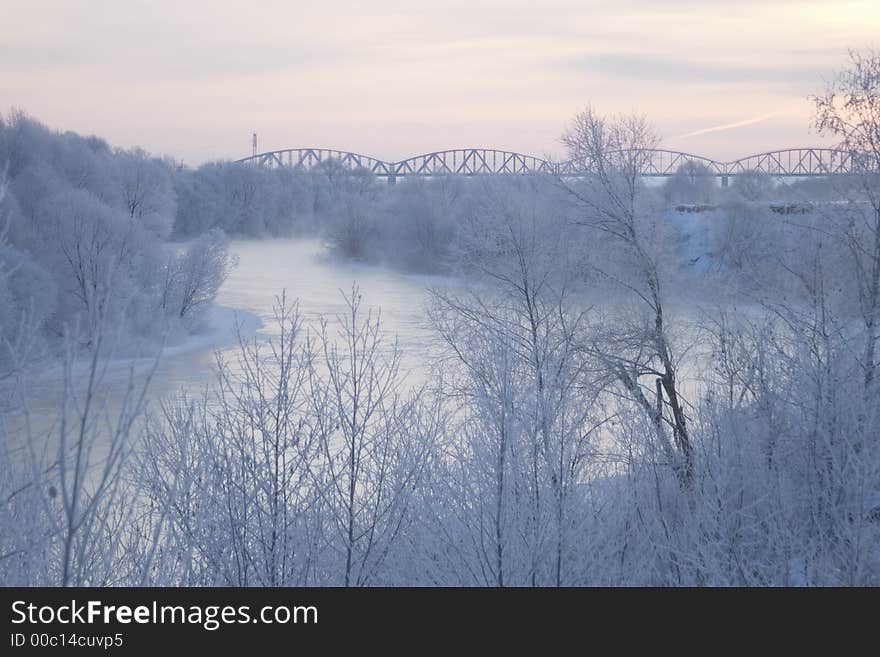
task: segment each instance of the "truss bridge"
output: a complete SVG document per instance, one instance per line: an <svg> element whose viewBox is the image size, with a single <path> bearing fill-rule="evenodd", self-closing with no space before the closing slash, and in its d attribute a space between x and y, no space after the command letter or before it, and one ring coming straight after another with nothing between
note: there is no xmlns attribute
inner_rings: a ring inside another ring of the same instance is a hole
<svg viewBox="0 0 880 657"><path fill-rule="evenodd" d="M399 161L384 161L371 156L342 150L315 148L293 148L255 154L237 161L269 168L287 168L299 172L307 173L319 167L333 165L345 171L369 173L392 183L399 178L412 177L544 174L568 177L590 175L590 166L573 161L554 162L539 157L511 151L481 148L466 148L445 150L418 155ZM828 148L793 148L756 154L728 162L720 161L694 154L663 149L648 149L640 159L642 176L652 178L671 177L686 165L697 165L701 172L721 179L722 185L726 186L730 177L755 172L777 177L819 177L848 174L865 169L865 162L857 154Z"/></svg>

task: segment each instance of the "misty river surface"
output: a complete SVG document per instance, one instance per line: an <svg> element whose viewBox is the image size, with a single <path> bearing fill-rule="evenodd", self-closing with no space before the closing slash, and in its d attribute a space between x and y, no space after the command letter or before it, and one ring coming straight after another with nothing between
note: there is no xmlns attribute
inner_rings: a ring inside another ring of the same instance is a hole
<svg viewBox="0 0 880 657"><path fill-rule="evenodd" d="M354 263L330 257L320 240L316 238L237 240L230 243L230 252L238 258L238 264L232 271L217 295L216 304L226 310L215 314L211 336L193 339L199 346L179 352L172 346L161 360L151 384L151 398L162 397L184 390L193 395L214 382L215 348L226 361L234 364L238 349L234 332L237 321L241 324L245 335L256 330L258 338L275 338L280 335L273 308L283 291L289 304L297 302L305 326L319 330L319 319L323 316L330 324L328 331L331 336L336 336L335 317L347 311L344 295L351 296L352 286L356 283L363 298L361 311L380 312L383 341L388 348L397 339L402 353L401 372L418 376L424 364L423 354L430 349L434 341L424 313L428 286L446 280L426 276L410 275L379 266ZM255 327L254 316L259 320L259 328Z"/></svg>
<svg viewBox="0 0 880 657"><path fill-rule="evenodd" d="M429 285L449 285L449 279L407 274L382 267L342 261L330 257L319 239L312 238L237 240L230 243L230 252L238 257L238 263L218 293L206 334L194 336L184 343L165 348L149 386L147 397L152 401L185 392L189 397L198 397L215 382L216 351L228 362L234 364L238 351L235 328L240 323L243 335L261 339L278 337L279 331L272 307L284 290L288 302L297 301L304 325L319 329L318 320L323 315L330 323L328 333L335 337L334 316L347 311L343 293L350 296L353 284L358 283L362 297L362 311L380 312L384 346L389 350L396 337L401 351L401 373L413 381L423 381L426 373L426 354L431 352L434 341L425 313ZM29 408L33 435L44 435L57 419L62 396L62 370L60 366L51 366L29 378ZM134 368L136 385L144 382L153 364L153 359L119 359L111 361L103 377L100 389L112 417L120 406ZM9 418L6 427L13 435L23 430L22 420ZM85 385L86 371L85 362L77 366L77 387Z"/></svg>
<svg viewBox="0 0 880 657"><path fill-rule="evenodd" d="M402 273L391 269L330 258L318 239L295 239L263 241L234 241L230 250L238 256L240 262L220 291L216 303L256 314L263 323L262 334L277 335L273 312L274 299L285 289L288 302L296 300L306 324L316 327L319 317L324 316L332 323L336 315L347 313L346 303L342 293L350 297L353 284L357 283L363 298L362 310L380 311L382 329L389 343L396 335L403 352L404 370L419 369L421 361L419 355L433 344L432 332L426 322L425 307L428 285L449 285L450 279Z"/></svg>

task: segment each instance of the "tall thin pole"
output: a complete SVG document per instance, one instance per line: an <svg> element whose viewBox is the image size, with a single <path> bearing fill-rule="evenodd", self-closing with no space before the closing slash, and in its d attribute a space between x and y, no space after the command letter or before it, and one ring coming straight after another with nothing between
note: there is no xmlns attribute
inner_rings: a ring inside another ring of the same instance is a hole
<svg viewBox="0 0 880 657"><path fill-rule="evenodd" d="M252 140L253 156L257 156L257 134L255 131L252 135Z"/></svg>

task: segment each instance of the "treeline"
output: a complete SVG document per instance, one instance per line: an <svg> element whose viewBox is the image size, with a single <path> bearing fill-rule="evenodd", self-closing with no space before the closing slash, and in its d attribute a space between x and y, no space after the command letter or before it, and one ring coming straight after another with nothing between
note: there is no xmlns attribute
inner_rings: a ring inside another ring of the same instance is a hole
<svg viewBox="0 0 880 657"><path fill-rule="evenodd" d="M393 186L376 180L366 171L345 174L332 160L289 180L302 200L298 202L299 216L309 218L300 224L322 236L331 252L342 258L360 260L417 272L462 275L460 254L480 218L485 197L508 193L552 216L569 219L556 227L571 239L578 240L579 213L566 181L550 176L521 176L402 178ZM683 263L702 255L701 272L707 266L741 268L746 245L764 248L787 230L784 222L777 221L780 207L794 210L798 214L809 214L805 221L824 222L831 213L839 219L850 210L834 203L842 197L860 198L860 193L847 178L781 182L760 172L747 172L731 178L730 187L722 188L717 178L703 166L689 162L664 181L640 181L645 201L657 219L667 221L683 247L677 257ZM696 222L680 215L693 212L700 215ZM694 253L694 242L702 238L701 251Z"/></svg>
<svg viewBox="0 0 880 657"><path fill-rule="evenodd" d="M828 240L820 247L833 258L842 279L857 280L859 263L848 255L862 242L869 242L872 207L855 177L780 185L761 173L737 177L726 190L710 175L692 180L681 172L661 185L634 179L640 203L638 211L649 222L658 265L678 287L689 287L689 301L726 299L730 303L760 304L768 289L785 290L791 300L802 299L803 289L784 274L789 265L815 248L815 233L836 234L840 239ZM619 291L614 277L598 273L620 267L612 261L620 255L616 250L605 250L584 227L584 200L578 198L580 188L597 182L569 181L540 176L503 176L468 179L457 177L403 180L392 186L374 182L368 175L322 179L320 170L309 178L312 189L324 189L312 215L314 228L334 255L421 273L438 273L493 283L472 256L476 236L484 236L483 250L491 243L489 232L498 230L497 207L516 205L532 215L538 227L567 245L572 272L598 296ZM865 287L839 285L836 303L856 314ZM514 258L508 250L486 254L487 257ZM779 207L795 210L780 214Z"/></svg>
<svg viewBox="0 0 880 657"><path fill-rule="evenodd" d="M270 179L280 191L285 187L269 173L243 167L210 165L194 171L136 149L114 149L99 138L54 132L19 111L0 119L0 376L57 349L65 332L78 332L86 348L99 323L109 321L125 338L119 349L133 353L156 347L164 337L175 337L199 329L204 311L211 302L234 261L227 252L225 233L274 234L290 229L280 218L290 215L288 201L271 191Z"/></svg>

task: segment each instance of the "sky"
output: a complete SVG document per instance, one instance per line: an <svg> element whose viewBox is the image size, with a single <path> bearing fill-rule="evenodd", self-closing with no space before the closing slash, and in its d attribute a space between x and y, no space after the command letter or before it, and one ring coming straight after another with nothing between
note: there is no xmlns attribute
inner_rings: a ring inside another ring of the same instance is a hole
<svg viewBox="0 0 880 657"><path fill-rule="evenodd" d="M258 132L259 151L308 146L349 150L392 160L451 147L492 147L557 158L564 153L558 139L572 117L588 103L602 113L641 112L654 124L664 147L723 160L774 149L827 143L810 129L811 107L806 96L822 91L828 79L845 64L848 48L880 47L880 0L435 0L431 1L271 0L0 0L0 113L18 107L54 128L99 135L118 146L135 146L194 165L217 159L234 159L251 154L251 132Z"/></svg>

